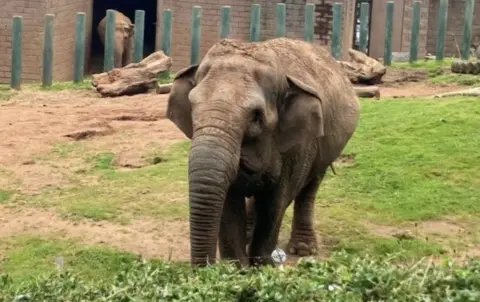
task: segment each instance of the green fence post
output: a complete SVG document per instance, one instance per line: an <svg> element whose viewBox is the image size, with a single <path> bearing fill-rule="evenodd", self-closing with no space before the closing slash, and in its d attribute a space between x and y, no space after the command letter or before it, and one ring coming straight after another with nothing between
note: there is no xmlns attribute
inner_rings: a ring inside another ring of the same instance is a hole
<svg viewBox="0 0 480 302"><path fill-rule="evenodd" d="M73 81L75 83L79 83L83 81L84 73L85 46L86 13L82 12L78 12L76 16L76 30L75 51Z"/></svg>
<svg viewBox="0 0 480 302"><path fill-rule="evenodd" d="M225 39L229 38L231 27L230 29L231 19L231 6L223 6L221 12L221 24L220 39Z"/></svg>
<svg viewBox="0 0 480 302"><path fill-rule="evenodd" d="M143 58L144 40L145 17L145 11L143 10L136 10L135 13L135 22L134 20L135 28L134 38L135 44L134 49L133 62L136 63L140 62Z"/></svg>
<svg viewBox="0 0 480 302"><path fill-rule="evenodd" d="M342 34L343 12L343 4L341 3L334 3L333 8L333 16L332 31L332 35L331 52L333 57L338 60L339 59L341 55L342 41Z"/></svg>
<svg viewBox="0 0 480 302"><path fill-rule="evenodd" d="M360 43L359 47L360 51L366 53L367 51L368 43L369 27L368 29L369 9L369 3L363 2L360 7Z"/></svg>
<svg viewBox="0 0 480 302"><path fill-rule="evenodd" d="M52 84L53 57L53 47L54 15L52 14L45 14L44 35L43 59L42 72L42 87L50 87Z"/></svg>
<svg viewBox="0 0 480 302"><path fill-rule="evenodd" d="M114 10L109 9L106 14L107 18L106 23L105 39L104 60L104 72L107 72L113 69L115 60L114 61L115 47L115 30L116 16Z"/></svg>
<svg viewBox="0 0 480 302"><path fill-rule="evenodd" d="M284 3L277 3L276 8L276 36L279 37L285 37L286 33L286 4Z"/></svg>
<svg viewBox="0 0 480 302"><path fill-rule="evenodd" d="M163 22L162 43L162 50L167 56L171 56L172 30L172 13L171 9L165 9L163 12Z"/></svg>
<svg viewBox="0 0 480 302"><path fill-rule="evenodd" d="M386 19L385 23L386 23L385 39L384 62L385 66L390 66L392 63L393 38L394 13L395 4L393 1L389 1L386 5Z"/></svg>
<svg viewBox="0 0 480 302"><path fill-rule="evenodd" d="M23 43L23 16L14 16L12 23L12 44L11 67L11 88L16 89L20 89L22 79L22 75Z"/></svg>
<svg viewBox="0 0 480 302"><path fill-rule="evenodd" d="M413 4L413 16L411 34L410 51L409 58L409 62L412 63L418 60L418 56L419 36L420 27L421 7L421 2L416 0Z"/></svg>
<svg viewBox="0 0 480 302"><path fill-rule="evenodd" d="M440 0L440 4L438 20L438 33L436 47L436 60L439 61L443 61L444 57L444 52L446 32L448 13L448 0Z"/></svg>
<svg viewBox="0 0 480 302"><path fill-rule="evenodd" d="M201 10L202 12L201 6L194 6L192 10L192 23L191 46L191 64L199 64L200 62L200 56L201 28Z"/></svg>
<svg viewBox="0 0 480 302"><path fill-rule="evenodd" d="M314 18L315 4L309 3L308 2L305 6L304 15L305 13L304 32L304 40L310 42L314 41L313 40L314 26Z"/></svg>
<svg viewBox="0 0 480 302"><path fill-rule="evenodd" d="M468 60L470 56L471 37L472 31L472 23L474 11L474 7L475 1L473 0L466 0L465 8L464 23L463 39L462 48L462 59L464 60Z"/></svg>
<svg viewBox="0 0 480 302"><path fill-rule="evenodd" d="M249 42L259 41L260 39L260 34L261 26L260 22L261 16L261 6L258 4L253 4L252 7L251 11L250 30Z"/></svg>

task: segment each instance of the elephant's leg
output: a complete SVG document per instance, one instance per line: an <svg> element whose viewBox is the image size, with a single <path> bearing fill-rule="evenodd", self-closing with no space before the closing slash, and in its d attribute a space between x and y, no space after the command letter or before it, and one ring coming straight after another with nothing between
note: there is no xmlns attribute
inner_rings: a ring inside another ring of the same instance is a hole
<svg viewBox="0 0 480 302"><path fill-rule="evenodd" d="M247 218L246 237L247 246L248 245L252 242L251 241L253 236L253 232L255 225L256 212L255 209L255 197L253 196L246 200L246 210Z"/></svg>
<svg viewBox="0 0 480 302"><path fill-rule="evenodd" d="M288 253L295 254L301 256L305 256L312 255L317 253L317 242L314 229L314 206L316 194L325 175L327 169L325 169L315 178L306 185L300 192L296 198L294 203L293 224L290 241L287 246Z"/></svg>
<svg viewBox="0 0 480 302"><path fill-rule="evenodd" d="M133 37L130 37L125 43L123 57L123 66L125 66L133 62L133 55L134 41Z"/></svg>
<svg viewBox="0 0 480 302"><path fill-rule="evenodd" d="M286 200L283 190L278 190L280 191L255 196L255 210L256 214L255 221L255 226L251 243L249 249L250 264L255 265L273 264L273 260L271 258L271 254L276 247L279 233L283 217L286 209L290 203L290 201ZM285 188L285 185L279 185L280 188Z"/></svg>
<svg viewBox="0 0 480 302"><path fill-rule="evenodd" d="M120 68L122 67L123 57L123 51L119 51L117 50L115 51L114 66L116 68Z"/></svg>
<svg viewBox="0 0 480 302"><path fill-rule="evenodd" d="M219 250L221 259L235 260L239 260L241 265L248 265L248 260L246 252L246 213L245 200L244 195L230 191L224 204L220 227L219 238Z"/></svg>

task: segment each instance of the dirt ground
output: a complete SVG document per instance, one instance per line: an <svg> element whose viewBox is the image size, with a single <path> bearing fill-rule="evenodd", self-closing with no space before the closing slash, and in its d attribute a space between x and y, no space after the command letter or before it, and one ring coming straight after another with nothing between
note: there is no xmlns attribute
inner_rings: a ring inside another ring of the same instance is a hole
<svg viewBox="0 0 480 302"><path fill-rule="evenodd" d="M74 169L81 168L82 163L67 159L54 165L44 164L41 159L53 149L58 143L83 140L89 149L115 152L119 157L118 167L141 167L144 151L154 145L166 146L186 138L165 116L167 95L148 94L110 99L100 97L93 91L70 91L54 92L22 91L8 101L0 102L0 187L9 190L19 190L31 194L36 194L44 187L63 187L71 185L65 175ZM98 223L89 221L75 222L63 219L56 214L54 210L26 209L19 207L11 208L0 205L0 239L21 234L60 234L67 237L76 238L87 244L103 244L150 257L157 257L174 260L188 260L189 255L188 228L187 220L174 222L150 221L142 220L123 226L107 222ZM419 82L403 83L404 80L416 80L413 74L396 74L387 76L386 82L381 89L381 97L427 96L442 92L452 91L460 88L453 86L432 86ZM172 246L177 247L174 255L167 248ZM84 183L94 181L93 179L83 179Z"/></svg>

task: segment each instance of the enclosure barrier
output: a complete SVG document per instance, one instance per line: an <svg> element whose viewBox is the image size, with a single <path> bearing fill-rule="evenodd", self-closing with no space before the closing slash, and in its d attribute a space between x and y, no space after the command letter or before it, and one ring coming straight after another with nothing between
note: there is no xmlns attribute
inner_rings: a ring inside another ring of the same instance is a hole
<svg viewBox="0 0 480 302"><path fill-rule="evenodd" d="M22 78L23 40L24 25L22 16L14 16L12 24L11 88L20 89ZM82 82L84 77L86 16L85 12L78 12L76 16L76 35L72 78L74 83ZM46 14L44 24L44 34L42 74L42 87L48 87L52 86L53 54L53 42L54 14ZM191 22L191 43L190 64L198 64L201 59L201 6L193 6ZM331 53L336 59L340 58L342 50L342 29L344 10L342 3L333 3L333 15L331 41ZM104 54L104 71L109 71L114 68L115 38L115 14L113 10L106 10L107 21ZM444 58L444 54L448 9L448 0L440 0L438 15L438 23L436 49L436 60L441 62ZM392 51L394 22L395 2L390 0L386 5L384 64L388 66L392 64ZM421 1L413 1L413 16L411 32L411 40L409 52L409 62L413 63L418 60L418 56L421 10ZM463 37L461 52L461 58L465 60L469 59L474 6L474 0L466 0L465 7ZM135 10L135 28L133 62L140 62L143 58L145 10ZM163 20L163 27L161 44L161 50L168 56L172 56L172 18L173 13L171 9L165 9L162 14ZM363 2L360 7L360 33L359 50L366 53L368 46L369 28L368 24L370 9L370 3ZM249 41L261 41L261 4L253 4L251 8L249 36ZM315 4L306 3L304 13L304 40L312 43L314 36L314 18ZM286 37L286 17L287 7L285 3L277 3L275 21L275 32L277 37ZM220 27L220 39L230 38L231 30L231 6L222 6L221 10Z"/></svg>

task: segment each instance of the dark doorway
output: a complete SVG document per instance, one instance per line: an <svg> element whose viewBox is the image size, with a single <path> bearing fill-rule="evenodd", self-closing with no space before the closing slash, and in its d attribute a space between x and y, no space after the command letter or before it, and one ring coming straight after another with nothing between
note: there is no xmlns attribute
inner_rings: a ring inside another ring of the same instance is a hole
<svg viewBox="0 0 480 302"><path fill-rule="evenodd" d="M358 0L356 1L355 12L355 22L354 29L353 44L353 48L357 50L360 48L360 8L362 3L369 3L368 24L367 47L367 51L366 54L369 55L370 42L371 22L372 4L372 0Z"/></svg>
<svg viewBox="0 0 480 302"><path fill-rule="evenodd" d="M94 0L93 6L92 25L91 54L90 73L97 73L103 71L103 64L104 48L97 31L97 27L99 23L106 14L107 9L114 9L124 14L134 23L135 21L135 10L145 10L144 50L144 57L147 56L155 51L156 30L156 26L157 0L143 0L139 1L125 0Z"/></svg>

